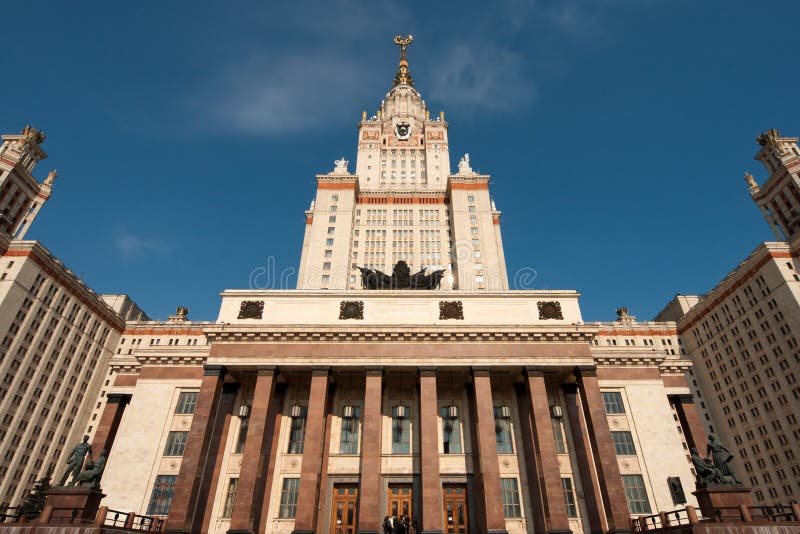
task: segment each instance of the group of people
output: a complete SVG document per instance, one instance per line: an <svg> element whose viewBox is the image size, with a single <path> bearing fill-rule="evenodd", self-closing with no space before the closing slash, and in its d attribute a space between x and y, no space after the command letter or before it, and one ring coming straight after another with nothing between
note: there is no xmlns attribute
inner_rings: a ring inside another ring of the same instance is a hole
<svg viewBox="0 0 800 534"><path fill-rule="evenodd" d="M396 515L388 515L384 517L383 530L384 534L416 534L418 531L418 521L416 517L412 521L408 515L400 515L399 517Z"/></svg>

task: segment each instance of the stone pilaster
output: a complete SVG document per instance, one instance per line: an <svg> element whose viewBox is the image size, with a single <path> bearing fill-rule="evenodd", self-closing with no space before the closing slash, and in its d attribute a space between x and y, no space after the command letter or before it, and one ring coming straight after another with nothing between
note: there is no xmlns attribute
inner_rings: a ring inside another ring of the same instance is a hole
<svg viewBox="0 0 800 534"><path fill-rule="evenodd" d="M533 444L535 455L534 461L537 468L539 479L539 495L534 497L534 506L541 506L545 525L545 532L562 534L571 532L566 512L566 508L561 481L559 464L556 454L554 436L550 408L543 371L529 366L526 370L527 380L526 384L531 406L531 423L533 434Z"/></svg>
<svg viewBox="0 0 800 534"><path fill-rule="evenodd" d="M438 423L438 402L436 369L429 367L419 369L420 397L420 446L421 466L420 470L422 493L422 533L429 534L441 533L443 529L443 502L442 487L439 470Z"/></svg>
<svg viewBox="0 0 800 534"><path fill-rule="evenodd" d="M129 394L109 393L106 397L106 405L98 423L92 444L93 449L99 454L100 451L105 450L110 454L113 443L126 407L133 396Z"/></svg>
<svg viewBox="0 0 800 534"><path fill-rule="evenodd" d="M249 534L257 531L261 515L261 509L271 448L272 429L267 424L274 400L276 371L274 366L265 366L258 369L244 449L242 459L238 486L230 525L229 534Z"/></svg>
<svg viewBox="0 0 800 534"><path fill-rule="evenodd" d="M202 517L197 517L197 507L209 445L211 440L224 378L227 371L223 365L206 365L194 413L173 495L166 530L172 533L191 533L199 530Z"/></svg>
<svg viewBox="0 0 800 534"><path fill-rule="evenodd" d="M473 427L477 437L478 451L473 451L473 458L477 458L476 481L481 493L477 498L482 500L486 531L490 534L497 534L506 533L502 501L498 454L496 440L494 414L494 405L492 396L490 374L489 370L484 368L473 368L473 379L475 395L473 415L474 419Z"/></svg>
<svg viewBox="0 0 800 534"><path fill-rule="evenodd" d="M617 460L616 451L612 438L596 373L596 368L577 368L576 373L583 412L594 455L594 461L603 498L603 503L608 525L608 533L630 533L630 514Z"/></svg>
<svg viewBox="0 0 800 534"><path fill-rule="evenodd" d="M379 511L379 497L381 493L381 464L382 390L382 368L367 368L366 373L361 450L361 460L359 496L358 533L362 534L379 532L383 523Z"/></svg>
<svg viewBox="0 0 800 534"><path fill-rule="evenodd" d="M293 534L313 534L315 527L319 506L320 490L319 484L323 460L323 438L325 433L326 419L326 410L329 376L329 368L315 368L312 374L308 405L303 457L301 471L297 510Z"/></svg>

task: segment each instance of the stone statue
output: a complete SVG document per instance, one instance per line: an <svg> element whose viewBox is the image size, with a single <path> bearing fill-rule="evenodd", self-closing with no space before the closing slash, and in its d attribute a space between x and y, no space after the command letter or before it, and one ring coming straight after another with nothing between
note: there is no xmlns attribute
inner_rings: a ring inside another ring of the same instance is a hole
<svg viewBox="0 0 800 534"><path fill-rule="evenodd" d="M99 482L104 470L106 463L108 454L106 450L102 450L99 458L95 461L87 461L83 471L79 474L77 478L73 480L71 485L83 487L92 487L99 488Z"/></svg>
<svg viewBox="0 0 800 534"><path fill-rule="evenodd" d="M458 166L458 174L472 174L472 169L470 165L470 160L469 155L467 152L460 160Z"/></svg>
<svg viewBox="0 0 800 534"><path fill-rule="evenodd" d="M696 448L692 446L691 451L691 458L695 468L698 484L704 486L710 483L723 483L723 476L719 469L715 466L713 462L700 456Z"/></svg>
<svg viewBox="0 0 800 534"><path fill-rule="evenodd" d="M430 274L426 274L426 270L424 267L418 272L412 275L410 269L405 261L401 260L396 263L393 269L393 274L390 276L376 269L357 267L361 272L362 284L363 289L425 289L430 290L439 288L442 279L447 271L443 269L434 271Z"/></svg>
<svg viewBox="0 0 800 534"><path fill-rule="evenodd" d="M65 486L69 477L72 476L74 482L80 473L87 455L87 453L91 459L91 446L88 442L89 436L84 434L82 442L75 446L67 460L68 467L61 479L59 486Z"/></svg>
<svg viewBox="0 0 800 534"><path fill-rule="evenodd" d="M707 454L712 458L714 466L718 469L723 476L723 483L734 483L739 484L741 483L737 478L730 464L734 457L726 447L712 434L709 437L707 448ZM727 482L726 477L730 477L733 482Z"/></svg>

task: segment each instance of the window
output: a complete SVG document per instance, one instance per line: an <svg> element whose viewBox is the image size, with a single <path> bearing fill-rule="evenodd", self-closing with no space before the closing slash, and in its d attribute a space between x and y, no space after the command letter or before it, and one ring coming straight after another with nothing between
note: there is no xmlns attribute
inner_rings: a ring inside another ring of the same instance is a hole
<svg viewBox="0 0 800 534"><path fill-rule="evenodd" d="M468 212L471 213L475 213L476 211L476 210L475 206L469 206L468 208Z"/></svg>
<svg viewBox="0 0 800 534"><path fill-rule="evenodd" d="M556 453L561 454L566 454L567 452L561 421L557 419L552 419L552 423L554 435Z"/></svg>
<svg viewBox="0 0 800 534"><path fill-rule="evenodd" d="M507 518L517 518L521 517L521 511L517 479L515 478L501 478L501 484L503 508L504 516Z"/></svg>
<svg viewBox="0 0 800 534"><path fill-rule="evenodd" d="M332 256L332 250L325 250L324 255L325 258L331 258Z"/></svg>
<svg viewBox="0 0 800 534"><path fill-rule="evenodd" d="M295 406L291 408L297 411L297 416L291 416L291 423L288 453L291 454L302 454L304 447L304 441L306 425L307 407L303 406Z"/></svg>
<svg viewBox="0 0 800 534"><path fill-rule="evenodd" d="M331 202L338 202L339 198L339 196L337 195L332 195L331 198Z"/></svg>
<svg viewBox="0 0 800 534"><path fill-rule="evenodd" d="M475 201L475 197L471 195L469 195L468 198L468 202L470 203L474 203Z"/></svg>
<svg viewBox="0 0 800 534"><path fill-rule="evenodd" d="M352 407L352 417L345 417L344 412L342 418L342 424L339 454L358 454L360 415L360 407Z"/></svg>
<svg viewBox="0 0 800 534"><path fill-rule="evenodd" d="M240 419L240 425L237 440L234 451L235 454L241 454L244 450L249 423L249 419Z"/></svg>
<svg viewBox="0 0 800 534"><path fill-rule="evenodd" d="M178 399L177 406L175 412L177 414L193 414L195 410L198 396L198 392L181 392Z"/></svg>
<svg viewBox="0 0 800 534"><path fill-rule="evenodd" d="M623 475L622 477L629 508L631 514L647 514L651 513L651 508L649 503L644 485L643 479L641 475Z"/></svg>
<svg viewBox="0 0 800 534"><path fill-rule="evenodd" d="M331 238L327 238L329 239L326 239L326 246L333 246L334 242L335 241Z"/></svg>
<svg viewBox="0 0 800 534"><path fill-rule="evenodd" d="M461 427L459 417L450 417L448 413L448 407L441 407L441 414L443 430L443 450L444 454L462 454L461 441Z"/></svg>
<svg viewBox="0 0 800 534"><path fill-rule="evenodd" d="M329 216L329 223L335 223L336 221L336 216Z"/></svg>
<svg viewBox="0 0 800 534"><path fill-rule="evenodd" d="M621 392L602 392L603 402L604 400L605 410L607 414L625 414L625 409L622 400Z"/></svg>
<svg viewBox="0 0 800 534"><path fill-rule="evenodd" d="M182 456L184 452L188 432L184 431L171 431L168 435L167 441L164 452L164 456Z"/></svg>
<svg viewBox="0 0 800 534"><path fill-rule="evenodd" d="M513 454L513 447L511 431L510 408L507 406L494 406L495 429L498 454Z"/></svg>
<svg viewBox="0 0 800 534"><path fill-rule="evenodd" d="M331 262L324 262L323 265L323 269L325 270L329 270L331 267Z"/></svg>
<svg viewBox="0 0 800 534"><path fill-rule="evenodd" d="M324 284L328 284L330 280L330 275L322 275L321 280L322 283Z"/></svg>
<svg viewBox="0 0 800 534"><path fill-rule="evenodd" d="M333 235L335 232L335 227L328 227L327 230L327 234L329 235Z"/></svg>
<svg viewBox="0 0 800 534"><path fill-rule="evenodd" d="M238 488L239 478L231 478L229 482L228 489L226 495L225 503L222 515L223 518L230 518L232 515L236 494Z"/></svg>
<svg viewBox="0 0 800 534"><path fill-rule="evenodd" d="M279 518L294 518L296 514L299 485L299 478L285 478L283 482L279 512Z"/></svg>
<svg viewBox="0 0 800 534"><path fill-rule="evenodd" d="M410 454L410 408L407 406L399 405L392 408L392 454Z"/></svg>
<svg viewBox="0 0 800 534"><path fill-rule="evenodd" d="M561 481L562 488L564 495L566 507L567 517L578 517L576 503L571 478L562 478Z"/></svg>
<svg viewBox="0 0 800 534"><path fill-rule="evenodd" d="M613 431L611 432L615 447L616 453L618 455L635 455L636 452L631 433L628 431Z"/></svg>
<svg viewBox="0 0 800 534"><path fill-rule="evenodd" d="M166 516L169 512L175 484L177 477L176 475L158 475L155 481L147 511L147 515Z"/></svg>

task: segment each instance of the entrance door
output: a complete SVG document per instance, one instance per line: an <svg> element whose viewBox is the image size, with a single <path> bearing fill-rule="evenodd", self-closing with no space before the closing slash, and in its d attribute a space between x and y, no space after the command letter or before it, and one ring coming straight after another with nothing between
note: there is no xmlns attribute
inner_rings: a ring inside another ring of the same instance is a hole
<svg viewBox="0 0 800 534"><path fill-rule="evenodd" d="M465 485L445 485L443 488L443 497L445 534L465 534L468 532L467 511L467 494Z"/></svg>
<svg viewBox="0 0 800 534"><path fill-rule="evenodd" d="M394 515L398 517L407 516L413 520L412 509L412 484L390 484L388 494L388 515Z"/></svg>
<svg viewBox="0 0 800 534"><path fill-rule="evenodd" d="M334 485L332 507L331 534L355 534L356 530L357 514L357 505L358 487L355 485L338 485Z"/></svg>

